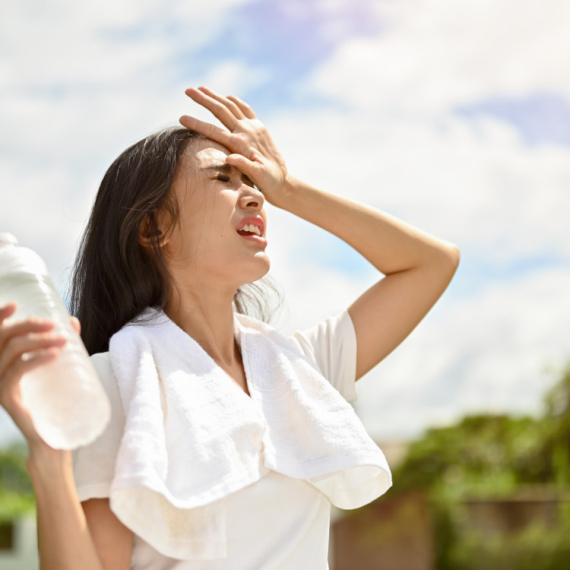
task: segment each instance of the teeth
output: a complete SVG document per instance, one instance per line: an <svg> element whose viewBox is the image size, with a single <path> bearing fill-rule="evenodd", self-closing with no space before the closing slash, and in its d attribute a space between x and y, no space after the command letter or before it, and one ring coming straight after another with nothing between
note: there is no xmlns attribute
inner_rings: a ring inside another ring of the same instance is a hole
<svg viewBox="0 0 570 570"><path fill-rule="evenodd" d="M241 229L243 230L255 233L260 236L261 236L261 234L260 230L256 225L252 224L247 224Z"/></svg>

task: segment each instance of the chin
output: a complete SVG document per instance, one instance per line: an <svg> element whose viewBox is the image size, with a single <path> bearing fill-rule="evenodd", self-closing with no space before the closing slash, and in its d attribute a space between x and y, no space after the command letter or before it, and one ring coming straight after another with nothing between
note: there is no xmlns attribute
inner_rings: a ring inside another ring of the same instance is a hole
<svg viewBox="0 0 570 570"><path fill-rule="evenodd" d="M251 283L260 279L264 277L269 272L270 268L270 262L269 257L265 256L256 258L257 263L253 263L249 264L248 271L244 272L247 273L242 277L243 284Z"/></svg>

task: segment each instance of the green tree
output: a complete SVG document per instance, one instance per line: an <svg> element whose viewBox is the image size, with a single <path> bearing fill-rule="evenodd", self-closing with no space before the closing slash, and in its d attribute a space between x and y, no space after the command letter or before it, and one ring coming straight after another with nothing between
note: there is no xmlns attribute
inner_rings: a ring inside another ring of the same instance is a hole
<svg viewBox="0 0 570 570"><path fill-rule="evenodd" d="M544 421L546 435L540 459L544 466L544 476L551 480L560 487L564 487L570 485L570 361L565 367L562 372L560 381L547 393L545 400L546 411Z"/></svg>
<svg viewBox="0 0 570 570"><path fill-rule="evenodd" d="M477 415L466 417L455 425L443 428L432 428L410 446L406 459L394 472L394 493L423 490L431 498L435 528L435 547L438 570L472 570L480 568L501 568L517 570L565 570L569 552L567 536L570 529L570 513L562 513L559 528L554 530L538 524L512 536L496 536L491 542L487 537L463 532L461 522L466 513L462 508L461 499L467 496L487 498L510 495L523 486L540 484L568 489L570 482L570 362L563 370L559 380L544 398L544 414L538 418L501 415Z"/></svg>
<svg viewBox="0 0 570 570"><path fill-rule="evenodd" d="M471 494L481 492L487 496L497 493L510 492L520 485L537 484L556 484L563 487L570 484L570 361L562 371L560 380L546 394L544 400L544 414L539 418L484 414L465 417L458 423L449 427L429 429L423 437L412 443L405 460L394 473L394 491L421 490L447 490L459 495L467 491Z"/></svg>
<svg viewBox="0 0 570 570"><path fill-rule="evenodd" d="M519 484L534 482L539 474L533 460L543 449L544 429L542 421L529 417L514 418L506 415L478 415L466 417L456 425L443 428L431 428L422 438L411 445L405 460L394 473L395 491L405 491L415 489L451 491L458 495L468 492L484 494L510 492Z"/></svg>
<svg viewBox="0 0 570 570"><path fill-rule="evenodd" d="M17 443L6 449L0 451L0 522L8 521L22 514L35 511L35 498L33 488L27 471L25 465L27 454L27 449L26 445Z"/></svg>

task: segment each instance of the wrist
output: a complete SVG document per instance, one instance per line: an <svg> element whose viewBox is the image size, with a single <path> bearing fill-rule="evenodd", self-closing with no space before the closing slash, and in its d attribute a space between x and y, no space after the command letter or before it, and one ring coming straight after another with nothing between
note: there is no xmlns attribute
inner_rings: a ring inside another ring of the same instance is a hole
<svg viewBox="0 0 570 570"><path fill-rule="evenodd" d="M278 202L274 205L283 209L287 209L287 206L294 197L295 193L299 186L299 181L294 177L288 173L285 178L281 186L281 191L279 194L280 197Z"/></svg>
<svg viewBox="0 0 570 570"><path fill-rule="evenodd" d="M62 450L53 448L42 441L29 446L29 453L25 463L26 467L31 479L44 476L51 476L62 473L72 468L72 462L71 451L67 450Z"/></svg>

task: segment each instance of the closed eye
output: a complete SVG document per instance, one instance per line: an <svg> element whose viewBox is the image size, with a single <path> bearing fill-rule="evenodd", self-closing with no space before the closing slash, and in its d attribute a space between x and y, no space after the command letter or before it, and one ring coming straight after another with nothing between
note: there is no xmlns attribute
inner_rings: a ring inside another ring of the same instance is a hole
<svg viewBox="0 0 570 570"><path fill-rule="evenodd" d="M223 181L221 182L227 183L231 181L230 176L220 173L216 176L216 180ZM258 189L255 185L248 177L244 175L242 178L243 183L253 188Z"/></svg>

